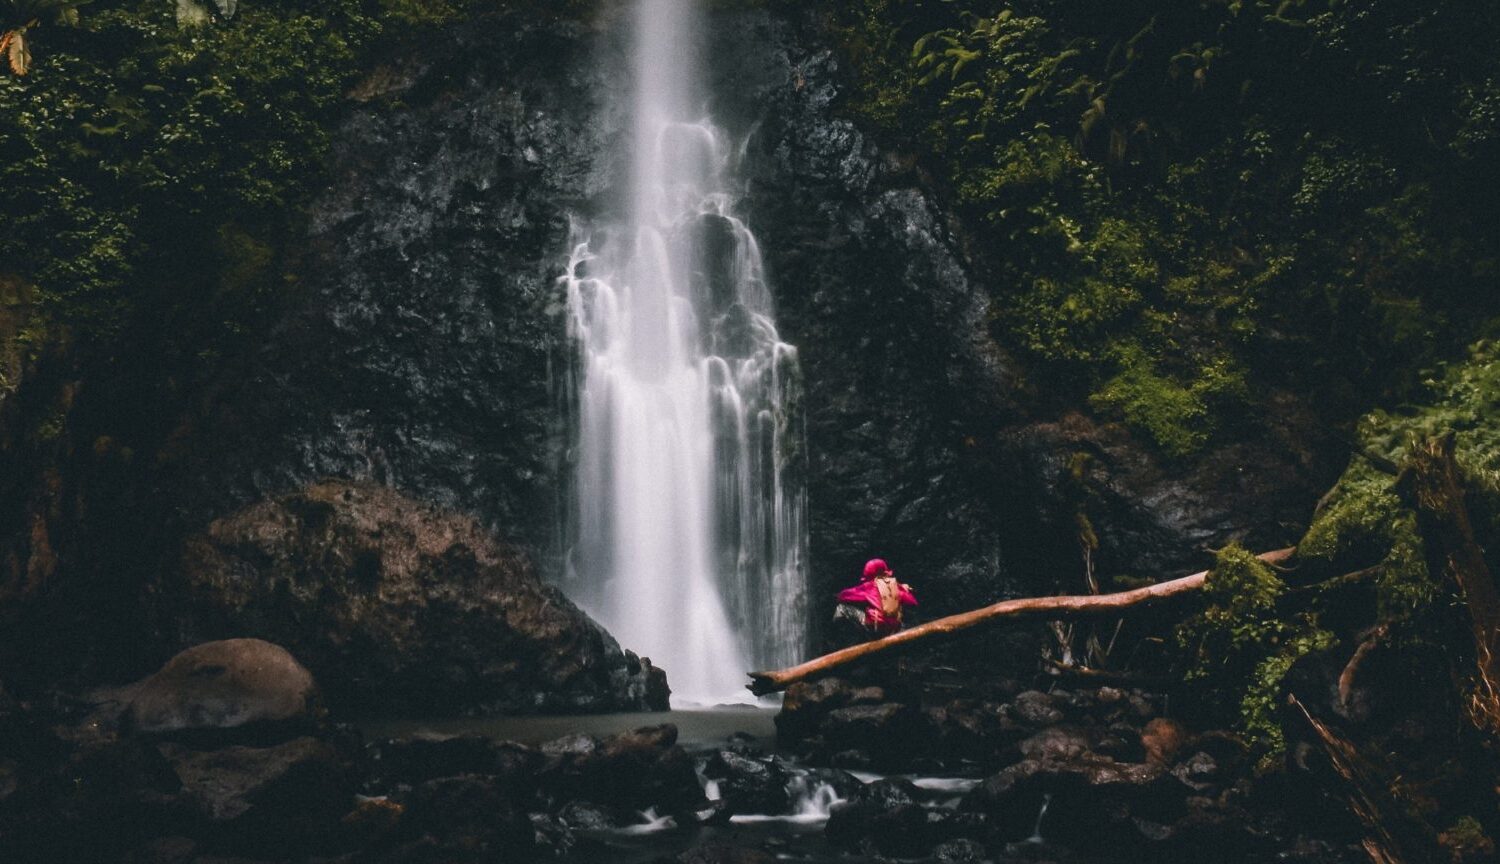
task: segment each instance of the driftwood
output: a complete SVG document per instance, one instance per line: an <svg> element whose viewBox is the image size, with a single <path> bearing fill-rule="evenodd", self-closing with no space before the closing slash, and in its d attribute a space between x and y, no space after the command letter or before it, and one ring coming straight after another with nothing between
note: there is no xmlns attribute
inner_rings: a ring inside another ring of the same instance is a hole
<svg viewBox="0 0 1500 864"><path fill-rule="evenodd" d="M747 686L754 694L761 695L783 690L792 684L875 655L899 649L924 639L955 634L977 626L1003 620L1062 619L1112 615L1153 605L1169 598L1200 590L1204 584L1208 570L1185 577L1123 592L1093 595L1069 595L1011 599L967 612L945 617L881 638L842 649L782 670L750 673L751 683ZM1294 553L1293 547L1257 555L1263 562L1276 563L1287 559Z"/></svg>

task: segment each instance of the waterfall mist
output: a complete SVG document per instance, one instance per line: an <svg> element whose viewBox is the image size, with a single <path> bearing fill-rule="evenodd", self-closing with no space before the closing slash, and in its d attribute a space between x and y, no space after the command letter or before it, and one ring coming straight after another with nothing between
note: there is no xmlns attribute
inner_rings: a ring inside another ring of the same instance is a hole
<svg viewBox="0 0 1500 864"><path fill-rule="evenodd" d="M697 89L698 27L690 0L640 0L632 24L631 172L622 215L576 223L565 283L577 363L572 371L574 446L564 589L627 646L666 669L675 694L689 701L743 700L745 671L799 661L806 645L806 537L797 350L779 339L757 239L736 212L735 148L704 114L705 95Z"/></svg>

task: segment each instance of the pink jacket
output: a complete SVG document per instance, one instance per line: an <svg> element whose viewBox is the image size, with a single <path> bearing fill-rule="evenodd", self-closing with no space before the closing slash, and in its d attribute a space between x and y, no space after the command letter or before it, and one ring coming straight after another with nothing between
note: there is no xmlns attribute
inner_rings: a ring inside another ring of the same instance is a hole
<svg viewBox="0 0 1500 864"><path fill-rule="evenodd" d="M866 624L878 633L887 634L899 631L902 625L898 618L885 616L882 611L879 590L873 578L863 579L860 584L843 590L838 595L838 603L866 604ZM914 595L905 585L901 585L898 594L901 606L917 606L917 601Z"/></svg>

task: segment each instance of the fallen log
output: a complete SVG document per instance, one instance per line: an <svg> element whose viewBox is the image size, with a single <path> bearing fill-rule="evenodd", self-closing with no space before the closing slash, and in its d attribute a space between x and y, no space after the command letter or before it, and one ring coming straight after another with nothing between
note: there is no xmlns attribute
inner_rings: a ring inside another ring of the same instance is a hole
<svg viewBox="0 0 1500 864"><path fill-rule="evenodd" d="M1347 801L1352 812L1367 830L1361 844L1372 864L1416 864L1433 860L1417 829L1410 824L1406 814L1411 811L1393 798L1390 784L1373 764L1361 754L1355 745L1312 714L1295 695L1288 695L1288 703L1299 712L1318 741L1333 770L1347 785Z"/></svg>
<svg viewBox="0 0 1500 864"><path fill-rule="evenodd" d="M1153 605L1169 598L1201 589L1209 572L1202 572L1136 589L1108 594L1048 596L1006 600L978 609L942 618L878 639L848 647L781 670L748 673L752 681L746 687L758 696L782 690L794 683L878 654L895 650L934 636L950 635L998 620L1063 619L1112 615ZM1286 548L1257 555L1259 559L1268 563L1278 563L1290 557L1295 549Z"/></svg>

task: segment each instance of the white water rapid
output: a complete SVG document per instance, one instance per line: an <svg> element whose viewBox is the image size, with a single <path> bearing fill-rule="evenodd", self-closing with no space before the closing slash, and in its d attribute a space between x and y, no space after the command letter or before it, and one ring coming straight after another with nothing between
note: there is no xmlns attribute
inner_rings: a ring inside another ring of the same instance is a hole
<svg viewBox="0 0 1500 864"><path fill-rule="evenodd" d="M804 492L796 457L802 445L796 350L779 339L758 243L736 210L735 148L703 113L704 97L695 85L696 23L691 0L640 0L633 21L631 172L624 214L578 222L564 280L577 355L572 381L575 431L565 590L628 647L666 670L677 702L745 701L745 672L800 661L806 640Z"/></svg>

